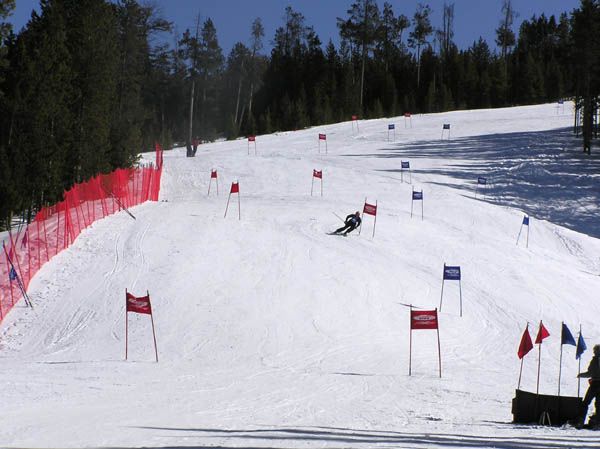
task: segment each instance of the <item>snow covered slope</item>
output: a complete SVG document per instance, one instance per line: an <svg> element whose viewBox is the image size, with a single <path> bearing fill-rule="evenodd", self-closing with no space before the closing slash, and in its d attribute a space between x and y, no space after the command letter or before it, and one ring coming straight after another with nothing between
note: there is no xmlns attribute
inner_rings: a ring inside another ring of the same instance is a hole
<svg viewBox="0 0 600 449"><path fill-rule="evenodd" d="M134 207L135 221L123 212L98 222L40 271L29 287L35 310L15 307L0 329L0 447L198 446L237 447L500 447L504 448L599 447L600 435L589 431L511 426L511 402L519 375L518 342L527 321L534 336L540 319L552 334L542 347L541 393L556 394L561 320L575 333L581 323L588 346L599 342L600 240L599 205L600 160L580 157L578 143L568 129L573 119L568 106L558 115L554 104L527 107L412 116L412 128L405 128L404 118L362 121L353 133L351 122L257 137L257 155L248 155L246 139L202 145L192 160L181 148L165 153L161 202ZM446 282L440 324L443 378L438 377L436 332L416 331L413 336L412 376L408 377L409 311L404 303L431 309L439 306L443 263L462 266L463 317L459 316L458 283ZM129 361L124 361L125 328L124 289L139 295L151 292L160 361L155 364L149 316L129 314ZM372 239L373 216L364 217L363 230L345 238L325 235L341 224L337 217L362 209L365 198L378 205L376 234ZM564 346L562 394L577 395L574 347ZM537 349L525 358L522 388L536 391ZM524 212L532 213L529 247L515 243ZM312 169L323 170L324 196L310 196ZM234 194L226 219L224 215L230 183L240 180L241 221ZM411 189L424 191L424 220L418 203L411 218ZM219 171L219 196L207 196L211 168ZM413 183L401 182L400 161L410 160ZM487 176L492 187L475 198L477 176ZM318 152L317 133L327 133L328 155ZM440 141L443 123L451 124L450 141ZM396 123L396 142L388 141L388 123ZM585 367L592 354L583 355Z"/></svg>

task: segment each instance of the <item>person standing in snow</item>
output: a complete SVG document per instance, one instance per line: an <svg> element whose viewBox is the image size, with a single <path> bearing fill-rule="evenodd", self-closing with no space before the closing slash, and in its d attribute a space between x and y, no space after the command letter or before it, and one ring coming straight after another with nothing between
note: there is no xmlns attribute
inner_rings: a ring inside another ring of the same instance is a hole
<svg viewBox="0 0 600 449"><path fill-rule="evenodd" d="M361 220L359 211L357 211L353 214L351 214L346 217L344 225L338 229L331 233L337 235L341 234L345 236L352 231L357 228L361 224Z"/></svg>
<svg viewBox="0 0 600 449"><path fill-rule="evenodd" d="M600 410L600 343L593 346L593 356L586 372L581 373L576 377L581 378L590 378L588 389L583 400L582 409L579 424L583 426L587 414L588 408L592 401L595 399L596 417L597 417ZM595 417L594 421L599 421ZM593 417L591 417L590 422Z"/></svg>

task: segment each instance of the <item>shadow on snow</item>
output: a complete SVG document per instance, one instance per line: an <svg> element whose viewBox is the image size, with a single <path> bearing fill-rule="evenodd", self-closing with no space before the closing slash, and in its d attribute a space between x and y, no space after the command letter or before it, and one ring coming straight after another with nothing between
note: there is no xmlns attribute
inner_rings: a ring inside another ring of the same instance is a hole
<svg viewBox="0 0 600 449"><path fill-rule="evenodd" d="M479 189L478 199L500 205L520 209L534 218L546 220L595 237L600 238L600 155L596 153L589 156L581 152L581 138L575 137L570 128L548 131L498 134L408 143L398 143L392 148L382 149L375 153L354 155L360 157L396 158L411 161L412 173L438 177L440 181L431 183L463 190L466 196L475 197L478 176L486 177L489 185ZM428 169L418 165L418 158L434 158L447 161L446 167ZM382 170L388 172L400 172L400 160L397 169Z"/></svg>
<svg viewBox="0 0 600 449"><path fill-rule="evenodd" d="M329 444L339 443L341 448L351 444L381 445L390 444L414 447L459 447L463 448L476 447L491 447L503 449L533 449L568 448L594 449L598 447L600 439L594 436L560 437L562 436L546 437L536 435L534 440L530 435L531 427L511 426L515 428L524 428L524 433L522 437L506 437L448 434L395 432L328 427L249 429L217 429L158 427L141 427L142 429L170 431L192 433L199 438L226 438L250 440L268 440L282 442L312 442L330 447L334 447ZM220 446L206 445L212 448L219 447L223 448L231 446ZM167 448L184 447L186 446L163 446ZM231 447L238 447L239 441ZM244 443L245 448L253 447ZM196 445L192 447L203 447ZM273 448L278 446L268 446Z"/></svg>

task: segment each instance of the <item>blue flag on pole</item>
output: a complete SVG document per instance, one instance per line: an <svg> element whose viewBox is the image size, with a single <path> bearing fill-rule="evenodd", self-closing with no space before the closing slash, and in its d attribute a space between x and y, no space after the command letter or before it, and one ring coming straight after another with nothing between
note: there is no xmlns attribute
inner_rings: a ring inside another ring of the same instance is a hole
<svg viewBox="0 0 600 449"><path fill-rule="evenodd" d="M529 218L528 216L524 216L522 224L525 225L529 226Z"/></svg>
<svg viewBox="0 0 600 449"><path fill-rule="evenodd" d="M388 130L394 130L395 128L395 124L388 124Z"/></svg>
<svg viewBox="0 0 600 449"><path fill-rule="evenodd" d="M443 130L450 130L450 124L443 124Z"/></svg>
<svg viewBox="0 0 600 449"><path fill-rule="evenodd" d="M487 178L483 177L478 177L478 184L482 185L486 185L487 183Z"/></svg>
<svg viewBox="0 0 600 449"><path fill-rule="evenodd" d="M461 270L460 266L446 266L445 264L444 268L443 277L444 280L461 280Z"/></svg>
<svg viewBox="0 0 600 449"><path fill-rule="evenodd" d="M576 350L576 359L579 359L583 353L587 348L583 337L581 333L580 332L578 339Z"/></svg>
<svg viewBox="0 0 600 449"><path fill-rule="evenodd" d="M572 334L564 322L562 324L561 341L561 345L567 344L575 346L577 346L577 345L574 338Z"/></svg>
<svg viewBox="0 0 600 449"><path fill-rule="evenodd" d="M17 279L17 274L14 268L15 267L11 267L11 268L9 272L9 279L11 282Z"/></svg>
<svg viewBox="0 0 600 449"><path fill-rule="evenodd" d="M423 192L421 191L413 191L412 194L412 199L415 200L423 200Z"/></svg>
<svg viewBox="0 0 600 449"><path fill-rule="evenodd" d="M409 161L401 161L401 168L405 169L409 169L410 167Z"/></svg>

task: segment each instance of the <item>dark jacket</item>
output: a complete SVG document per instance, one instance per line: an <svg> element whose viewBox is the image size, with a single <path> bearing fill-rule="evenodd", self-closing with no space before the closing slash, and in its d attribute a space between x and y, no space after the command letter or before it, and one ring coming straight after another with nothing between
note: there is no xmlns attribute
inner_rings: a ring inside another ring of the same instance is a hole
<svg viewBox="0 0 600 449"><path fill-rule="evenodd" d="M582 372L578 377L585 378L590 378L594 381L600 382L600 356L595 355L590 362L590 363L586 372Z"/></svg>
<svg viewBox="0 0 600 449"><path fill-rule="evenodd" d="M359 226L361 222L361 218L360 217L355 215L356 214L351 214L346 217L345 222L346 225L350 225L354 227L355 228Z"/></svg>

